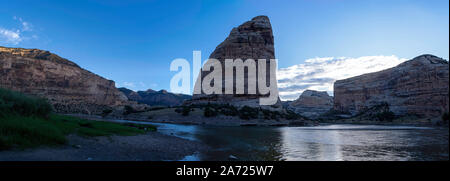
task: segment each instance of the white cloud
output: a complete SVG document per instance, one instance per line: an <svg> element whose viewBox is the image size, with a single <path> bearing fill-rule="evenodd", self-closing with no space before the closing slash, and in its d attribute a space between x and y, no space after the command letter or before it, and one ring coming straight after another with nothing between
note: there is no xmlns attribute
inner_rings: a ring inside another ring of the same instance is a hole
<svg viewBox="0 0 450 181"><path fill-rule="evenodd" d="M148 89L147 84L146 84L143 82L130 82L126 81L121 83L116 83L116 87L125 87L132 90L136 91L140 90L144 90ZM156 84L150 84L150 87L155 87L158 85Z"/></svg>
<svg viewBox="0 0 450 181"><path fill-rule="evenodd" d="M32 39L36 39L37 37L37 35L31 35L31 37L24 36L24 32L31 32L32 30L32 24L23 20L22 18L14 16L13 19L17 21L19 21L20 25L21 26L15 29L9 29L1 27L0 28L0 41L5 42L9 44L12 44L16 45L23 41L24 40Z"/></svg>
<svg viewBox="0 0 450 181"><path fill-rule="evenodd" d="M32 31L32 24L23 20L22 18L15 16L14 15L13 19L19 21L21 24L22 25L21 29L22 33L24 31Z"/></svg>
<svg viewBox="0 0 450 181"><path fill-rule="evenodd" d="M6 43L10 43L15 44L15 45L19 43L23 40L20 33L22 33L21 32L17 30L17 31L10 30L6 29L0 27L0 39L1 41L5 41Z"/></svg>
<svg viewBox="0 0 450 181"><path fill-rule="evenodd" d="M393 55L391 56L365 56L357 58L340 57L338 58L330 57L309 59L304 61L304 63L284 68L278 70L277 75L280 98L283 100L292 100L297 98L304 90L309 89L322 91L326 91L331 95L333 95L333 85L336 80L344 79L360 75L367 73L374 72L393 67L407 60L407 59L397 57Z"/></svg>
<svg viewBox="0 0 450 181"><path fill-rule="evenodd" d="M22 22L22 31L32 31L32 27L31 29L32 25L30 23L26 22Z"/></svg>
<svg viewBox="0 0 450 181"><path fill-rule="evenodd" d="M123 82L123 86L127 87L134 88L136 87L135 83L131 82Z"/></svg>

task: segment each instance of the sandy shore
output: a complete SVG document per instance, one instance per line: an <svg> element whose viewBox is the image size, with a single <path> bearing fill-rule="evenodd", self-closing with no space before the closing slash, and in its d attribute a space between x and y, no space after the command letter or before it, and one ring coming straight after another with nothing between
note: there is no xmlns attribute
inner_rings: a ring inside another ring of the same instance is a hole
<svg viewBox="0 0 450 181"><path fill-rule="evenodd" d="M68 144L56 147L45 147L23 150L0 151L0 161L153 161L176 160L180 160L187 156L208 148L204 145L198 142L161 134L157 132L150 132L143 135L131 136L120 136L98 137L86 138L73 135L67 136Z"/></svg>

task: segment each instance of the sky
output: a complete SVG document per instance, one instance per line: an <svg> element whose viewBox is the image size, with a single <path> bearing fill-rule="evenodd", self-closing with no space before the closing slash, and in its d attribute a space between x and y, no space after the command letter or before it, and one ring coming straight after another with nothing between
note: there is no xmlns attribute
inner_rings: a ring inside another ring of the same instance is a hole
<svg viewBox="0 0 450 181"><path fill-rule="evenodd" d="M192 51L201 50L202 60L206 60L210 54L228 35L231 29L258 15L266 15L270 18L275 40L275 55L279 63L278 80L282 99L295 99L304 89L313 89L327 91L332 95L332 84L334 80L385 69L422 54L432 54L449 60L449 0L298 0L294 1L290 0L189 0L147 0L122 1L116 0L36 0L0 0L0 46L30 48L48 50L72 61L90 71L116 82L117 87L126 87L134 90L159 89L169 90L170 80L177 72L170 72L170 63L177 58L182 58L192 61Z"/></svg>

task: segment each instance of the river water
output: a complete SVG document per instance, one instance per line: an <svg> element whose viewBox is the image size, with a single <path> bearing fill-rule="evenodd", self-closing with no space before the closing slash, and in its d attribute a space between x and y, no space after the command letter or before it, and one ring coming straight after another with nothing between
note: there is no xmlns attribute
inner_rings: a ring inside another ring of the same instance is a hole
<svg viewBox="0 0 450 181"><path fill-rule="evenodd" d="M311 127L228 127L151 123L158 126L158 131L165 134L201 142L213 148L209 151L188 156L183 160L229 160L233 159L244 160L305 160L309 161L364 160L449 160L449 128L402 126L364 125L327 125Z"/></svg>

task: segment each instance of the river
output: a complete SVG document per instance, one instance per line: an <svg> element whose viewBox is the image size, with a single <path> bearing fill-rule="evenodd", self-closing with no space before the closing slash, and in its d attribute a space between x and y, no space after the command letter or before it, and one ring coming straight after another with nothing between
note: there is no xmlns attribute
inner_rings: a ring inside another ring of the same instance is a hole
<svg viewBox="0 0 450 181"><path fill-rule="evenodd" d="M155 123L147 123L158 126L158 131L165 134L202 142L213 149L203 153L199 152L194 155L187 156L184 160L276 160L325 161L354 160L358 161L365 160L381 160L385 161L402 160L449 160L449 128L402 126L366 125L341 124L306 127L228 127Z"/></svg>

